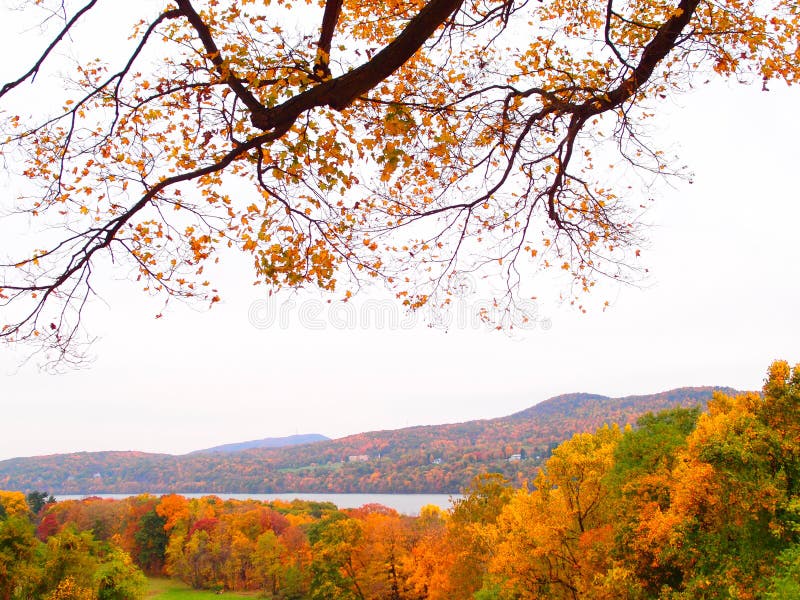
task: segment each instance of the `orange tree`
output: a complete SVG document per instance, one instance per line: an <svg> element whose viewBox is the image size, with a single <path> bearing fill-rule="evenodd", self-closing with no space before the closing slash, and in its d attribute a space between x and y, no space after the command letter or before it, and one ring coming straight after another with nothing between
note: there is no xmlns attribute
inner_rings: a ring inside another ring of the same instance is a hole
<svg viewBox="0 0 800 600"><path fill-rule="evenodd" d="M20 178L18 199L3 212L28 214L34 226L26 247L8 249L0 275L1 337L69 353L84 336L79 316L93 290L92 273L102 266L129 272L151 293L217 302L219 296L202 271L227 246L252 255L258 280L272 286L337 288L345 298L370 276L384 282L412 309L429 302L447 303L463 272L485 271L497 277L493 290L500 320L528 290L523 283L530 268L563 269L576 298L603 275L623 279L635 276L640 195L624 178L609 176L608 162L655 176L675 171L661 151L644 143L641 127L661 99L715 73L742 80L795 82L798 74L798 13L794 0L469 0L393 0L388 2L257 0L179 0L141 4L142 18L127 41L97 42L89 25L93 16L113 18L101 1L24 0L22 17L37 20L52 37L29 55L18 77L0 86L3 113L2 150L5 167ZM49 108L29 111L34 95L52 99ZM57 72L67 81L53 90L46 75Z"/></svg>

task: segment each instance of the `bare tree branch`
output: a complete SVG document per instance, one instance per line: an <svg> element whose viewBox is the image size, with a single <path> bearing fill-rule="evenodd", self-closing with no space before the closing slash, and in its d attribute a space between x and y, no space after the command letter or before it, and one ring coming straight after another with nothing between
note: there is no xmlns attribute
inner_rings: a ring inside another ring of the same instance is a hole
<svg viewBox="0 0 800 600"><path fill-rule="evenodd" d="M80 9L64 27L56 37L41 54L31 69L15 81L4 84L0 91L0 99L8 92L29 78L33 79L50 54L69 32L79 19L96 5L97 0L92 0Z"/></svg>

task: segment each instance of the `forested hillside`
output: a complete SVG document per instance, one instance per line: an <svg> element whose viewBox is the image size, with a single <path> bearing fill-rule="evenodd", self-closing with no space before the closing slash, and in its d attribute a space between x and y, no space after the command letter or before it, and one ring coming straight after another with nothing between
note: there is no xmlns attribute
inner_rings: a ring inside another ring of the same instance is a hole
<svg viewBox="0 0 800 600"><path fill-rule="evenodd" d="M771 366L763 393L716 394L704 410L675 408L641 417L634 429L605 424L592 433L578 433L556 447L528 485L516 486L497 473L477 477L447 512L428 505L416 516L406 516L376 503L342 511L329 502L224 500L212 495L192 499L179 495L142 495L113 500L95 497L57 502L40 493L24 494L0 491L0 598L99 599L141 600L141 572L178 578L194 588L249 591L274 600L637 600L735 599L786 600L800 596L800 368L778 361Z"/></svg>
<svg viewBox="0 0 800 600"><path fill-rule="evenodd" d="M335 440L282 448L258 448L226 453L202 453L179 456L133 452L96 452L13 459L0 462L0 488L28 490L45 488L59 494L79 493L204 492L214 493L335 492L457 493L479 473L497 472L518 483L533 476L555 446L575 433L594 431L605 423L633 424L640 415L674 407L704 407L714 390L724 388L682 388L652 395L613 398L590 394L569 394L556 397L504 418L363 433Z"/></svg>

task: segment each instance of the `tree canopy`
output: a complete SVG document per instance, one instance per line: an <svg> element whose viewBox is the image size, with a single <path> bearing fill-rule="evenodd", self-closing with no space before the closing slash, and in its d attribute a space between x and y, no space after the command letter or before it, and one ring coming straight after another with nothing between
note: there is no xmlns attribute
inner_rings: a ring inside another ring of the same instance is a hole
<svg viewBox="0 0 800 600"><path fill-rule="evenodd" d="M33 225L25 247L6 250L0 266L0 337L49 349L66 358L86 338L79 316L94 289L93 272L108 266L137 280L148 293L216 303L221 297L203 271L229 247L251 255L258 281L273 287L315 285L346 297L371 278L387 283L409 310L431 303L447 304L463 273L489 274L500 321L517 299L532 295L527 276L535 269L563 270L573 300L590 290L600 276L628 280L638 269L639 217L648 183L677 170L665 153L648 142L644 127L662 100L716 74L766 86L771 79L794 84L800 72L799 13L793 0L539 0L395 0L379 3L338 0L302 3L279 0L181 0L141 4L142 17L129 39L101 45L93 39L94 16L113 9L97 1L24 0L22 14L50 36L41 49L24 51L20 76L0 86L3 161L20 191L3 218L24 216Z"/></svg>

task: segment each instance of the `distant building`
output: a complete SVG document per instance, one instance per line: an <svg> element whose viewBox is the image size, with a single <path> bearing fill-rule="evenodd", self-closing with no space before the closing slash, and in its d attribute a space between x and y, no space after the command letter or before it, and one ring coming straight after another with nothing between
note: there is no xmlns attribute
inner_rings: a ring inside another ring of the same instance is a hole
<svg viewBox="0 0 800 600"><path fill-rule="evenodd" d="M509 463L513 462L517 462L522 460L522 458L521 454L512 454L507 459Z"/></svg>
<svg viewBox="0 0 800 600"><path fill-rule="evenodd" d="M365 454L361 454L363 455L352 455L348 456L348 462L366 462L369 460L369 456Z"/></svg>
<svg viewBox="0 0 800 600"><path fill-rule="evenodd" d="M442 464L442 459L440 458L435 458L430 462L433 464L438 465Z"/></svg>

